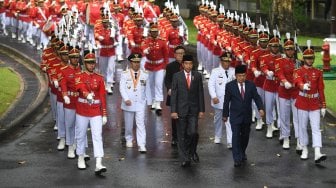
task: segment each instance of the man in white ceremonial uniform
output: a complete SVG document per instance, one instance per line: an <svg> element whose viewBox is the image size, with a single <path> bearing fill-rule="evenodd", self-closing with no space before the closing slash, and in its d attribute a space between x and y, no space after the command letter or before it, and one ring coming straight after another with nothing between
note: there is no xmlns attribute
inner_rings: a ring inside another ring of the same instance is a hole
<svg viewBox="0 0 336 188"><path fill-rule="evenodd" d="M136 135L138 148L140 153L146 153L146 137L145 120L146 104L151 106L152 100L151 95L151 91L149 85L149 80L148 73L140 69L141 53L133 53L127 58L130 62L130 68L122 73L120 81L120 91L122 98L121 109L123 110L125 123L125 131L126 147L133 147L133 131L134 117L136 122Z"/></svg>
<svg viewBox="0 0 336 188"><path fill-rule="evenodd" d="M225 84L235 79L235 69L229 66L232 60L232 53L226 52L219 57L220 61L220 66L212 70L210 78L208 83L209 93L211 97L211 104L214 109L215 114L214 116L215 136L214 143L219 144L221 143L223 122L222 119L223 106L225 91ZM232 133L231 126L228 120L225 124L226 128L227 148L232 148Z"/></svg>

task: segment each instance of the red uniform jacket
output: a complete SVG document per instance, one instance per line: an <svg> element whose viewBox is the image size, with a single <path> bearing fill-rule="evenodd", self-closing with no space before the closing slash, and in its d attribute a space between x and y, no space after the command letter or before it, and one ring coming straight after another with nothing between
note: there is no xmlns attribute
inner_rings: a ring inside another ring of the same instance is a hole
<svg viewBox="0 0 336 188"><path fill-rule="evenodd" d="M63 98L64 96L68 96L70 99L70 104L65 104L64 102L64 108L73 109L75 109L79 94L76 89L75 84L75 78L77 74L81 73L81 70L79 66L75 67L71 65L67 65L69 66L66 66L61 69L62 77L60 84L62 94Z"/></svg>
<svg viewBox="0 0 336 188"><path fill-rule="evenodd" d="M275 60L276 71L275 73L280 83L280 85L278 89L278 93L279 97L287 99L294 99L297 97L298 93L299 90L294 86L294 80L293 75L295 68L295 59L283 58L279 58ZM286 89L284 85L285 81L286 83L287 81L292 84L293 87L289 89Z"/></svg>
<svg viewBox="0 0 336 188"><path fill-rule="evenodd" d="M275 59L279 58L282 56L279 54L275 54L277 55L271 54L267 54L263 56L262 55L260 63L260 67L262 71L265 75L266 76L266 80L264 82L263 89L266 91L275 93L276 92L277 92L279 84L276 77L275 72ZM273 71L274 74L273 79L268 79L266 75L267 75L267 71Z"/></svg>
<svg viewBox="0 0 336 188"><path fill-rule="evenodd" d="M250 59L251 62L250 63L252 71L253 73L256 70L261 71L260 65L261 57L269 53L269 50L265 49L263 49L259 47L259 48L253 51L252 51ZM263 88L263 85L266 78L264 74L263 75L263 71L260 76L254 78L254 82L257 87Z"/></svg>
<svg viewBox="0 0 336 188"><path fill-rule="evenodd" d="M179 28L173 28L172 26L172 28L166 31L167 41L168 41L169 53L169 58L174 58L174 51L175 47L180 46L178 45L182 45L183 41L182 37L180 36L179 35Z"/></svg>
<svg viewBox="0 0 336 188"><path fill-rule="evenodd" d="M157 71L165 68L168 63L168 49L166 41L160 38L154 38L150 37L146 39L143 41L142 48L144 53L147 48L149 52L146 56L147 60L145 64L145 68L150 71Z"/></svg>

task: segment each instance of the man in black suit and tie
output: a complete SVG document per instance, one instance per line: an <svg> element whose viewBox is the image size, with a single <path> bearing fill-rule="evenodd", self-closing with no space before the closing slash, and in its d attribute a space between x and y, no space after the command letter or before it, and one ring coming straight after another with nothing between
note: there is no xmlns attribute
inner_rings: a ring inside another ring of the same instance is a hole
<svg viewBox="0 0 336 188"><path fill-rule="evenodd" d="M167 96L166 105L169 106L170 106L171 89L173 77L174 74L182 70L183 70L182 63L183 56L185 53L185 48L182 46L176 46L174 50L175 61L174 61L170 63L166 66L166 73L164 82L167 89ZM172 140L171 145L173 146L177 146L177 120L175 119L171 119L172 128L171 132L172 136Z"/></svg>
<svg viewBox="0 0 336 188"><path fill-rule="evenodd" d="M254 100L262 118L264 115L263 104L261 98L257 92L256 86L253 82L246 80L246 65L240 65L235 68L235 75L236 79L226 84L225 94L223 108L223 121L226 122L230 116L230 121L232 132L232 150L234 162L234 167L240 167L243 161L247 160L246 153L245 153L249 140L250 126L252 122L252 110L251 108L252 100Z"/></svg>
<svg viewBox="0 0 336 188"><path fill-rule="evenodd" d="M174 74L172 86L171 91L171 115L172 119L177 119L178 123L177 127L178 143L178 148L180 157L182 162L181 166L184 167L189 166L192 158L195 162L199 162L199 158L196 152L197 145L198 139L198 134L197 130L198 126L198 118L203 118L205 109L204 98L203 84L202 79L202 75L196 71L192 71L193 65L193 56L189 55L184 55L182 61L183 71Z"/></svg>

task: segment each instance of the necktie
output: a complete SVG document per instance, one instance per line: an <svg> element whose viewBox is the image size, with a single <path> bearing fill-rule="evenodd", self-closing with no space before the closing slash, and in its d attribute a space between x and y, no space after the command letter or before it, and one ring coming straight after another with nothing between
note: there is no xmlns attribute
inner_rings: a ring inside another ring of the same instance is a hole
<svg viewBox="0 0 336 188"><path fill-rule="evenodd" d="M244 98L244 94L245 94L244 90L243 83L240 83L241 91L241 95L243 100Z"/></svg>
<svg viewBox="0 0 336 188"><path fill-rule="evenodd" d="M190 87L190 73L187 73L187 84L189 90Z"/></svg>
<svg viewBox="0 0 336 188"><path fill-rule="evenodd" d="M139 73L135 72L134 74L134 78L137 79L137 74Z"/></svg>
<svg viewBox="0 0 336 188"><path fill-rule="evenodd" d="M226 77L228 78L228 72L229 71L225 70Z"/></svg>

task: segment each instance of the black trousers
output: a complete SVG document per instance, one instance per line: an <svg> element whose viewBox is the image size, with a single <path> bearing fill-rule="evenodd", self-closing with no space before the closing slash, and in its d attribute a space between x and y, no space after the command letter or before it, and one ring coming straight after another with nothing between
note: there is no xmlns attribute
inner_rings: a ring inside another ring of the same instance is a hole
<svg viewBox="0 0 336 188"><path fill-rule="evenodd" d="M196 115L188 115L185 117L179 117L178 122L177 129L178 145L178 149L181 162L182 161L190 161L192 155L196 152L198 141L198 116Z"/></svg>
<svg viewBox="0 0 336 188"><path fill-rule="evenodd" d="M231 124L232 134L232 152L234 161L239 162L237 161L242 161L243 157L247 157L245 155L246 149L248 145L249 140L250 128L250 124Z"/></svg>
<svg viewBox="0 0 336 188"><path fill-rule="evenodd" d="M172 141L177 141L178 140L177 133L177 126L178 120L174 119L171 119L172 131L171 130L172 136Z"/></svg>

